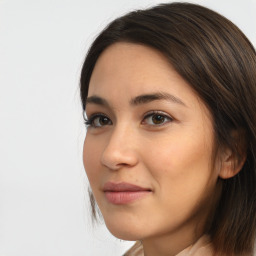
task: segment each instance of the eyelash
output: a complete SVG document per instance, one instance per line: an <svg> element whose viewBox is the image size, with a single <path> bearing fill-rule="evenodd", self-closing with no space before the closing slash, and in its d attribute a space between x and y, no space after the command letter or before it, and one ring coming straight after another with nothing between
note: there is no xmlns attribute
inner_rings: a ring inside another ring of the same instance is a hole
<svg viewBox="0 0 256 256"><path fill-rule="evenodd" d="M146 114L143 118L142 124L146 122L145 121L146 119L151 117L151 118L155 116L157 116L161 117L165 119L165 121L159 124L150 124L150 126L158 126L158 127L163 125L168 122L172 122L174 119L169 115L164 112L160 111L151 111L147 113Z"/></svg>
<svg viewBox="0 0 256 256"><path fill-rule="evenodd" d="M107 125L111 125L113 124L112 122L105 114L101 113L96 113L98 114L94 114L88 118L84 117L86 127L88 128L92 127L93 128L100 128ZM172 117L161 111L151 111L147 113L144 116L142 122L142 124L146 124L145 120L151 117L151 118L158 115L158 117L164 118L164 121L158 124L149 124L149 126L156 126L158 127L163 125L168 122L172 122L174 120ZM95 123L94 123L97 118L105 118L108 120L104 120L110 123L104 125L104 124L100 126L101 125L95 125Z"/></svg>
<svg viewBox="0 0 256 256"><path fill-rule="evenodd" d="M84 117L85 124L87 128L91 127L96 128L102 128L100 127L104 126L106 125L99 126L95 125L94 122L96 119L97 118L107 118L111 123L112 124L111 120L104 114L102 113L99 113L91 115L89 118Z"/></svg>

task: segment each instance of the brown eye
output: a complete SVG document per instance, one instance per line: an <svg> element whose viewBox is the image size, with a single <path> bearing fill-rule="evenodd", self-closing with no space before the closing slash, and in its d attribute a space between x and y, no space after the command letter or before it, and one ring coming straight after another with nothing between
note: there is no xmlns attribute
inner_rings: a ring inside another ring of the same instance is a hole
<svg viewBox="0 0 256 256"><path fill-rule="evenodd" d="M156 114L152 116L152 121L153 123L159 125L157 124L161 124L165 121L165 117L159 114Z"/></svg>
<svg viewBox="0 0 256 256"><path fill-rule="evenodd" d="M173 119L169 116L167 114L159 113L149 113L144 119L142 123L145 124L153 126L156 125L154 126L159 126L171 121L173 121Z"/></svg>
<svg viewBox="0 0 256 256"><path fill-rule="evenodd" d="M112 125L112 121L106 116L102 114L96 114L98 115L94 115L91 117L86 121L86 125L89 127L98 128L109 125Z"/></svg>
<svg viewBox="0 0 256 256"><path fill-rule="evenodd" d="M100 127L112 124L112 123L108 117L102 115L100 116L95 117L92 123L93 126L96 127Z"/></svg>
<svg viewBox="0 0 256 256"><path fill-rule="evenodd" d="M109 124L109 119L107 117L103 116L102 116L98 118L98 123L102 126Z"/></svg>

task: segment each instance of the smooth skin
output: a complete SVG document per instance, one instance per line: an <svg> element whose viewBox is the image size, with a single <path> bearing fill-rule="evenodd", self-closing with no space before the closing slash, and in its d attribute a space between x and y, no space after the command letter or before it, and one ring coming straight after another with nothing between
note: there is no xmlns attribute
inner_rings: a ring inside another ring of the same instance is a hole
<svg viewBox="0 0 256 256"><path fill-rule="evenodd" d="M211 115L204 104L188 84L173 68L164 56L157 51L148 47L131 43L119 42L106 49L99 58L93 71L89 86L88 101L86 105L86 113L88 120L88 129L84 144L84 165L95 198L108 228L113 235L123 240L142 240L145 256L156 256L175 255L198 240L203 234L219 194L218 183L218 177L227 175L227 164L216 164L213 169L214 135ZM137 185L152 190L146 196L127 204L116 205L109 202L103 191L104 184L109 181L117 183L125 182ZM225 155L227 163L231 157Z"/></svg>

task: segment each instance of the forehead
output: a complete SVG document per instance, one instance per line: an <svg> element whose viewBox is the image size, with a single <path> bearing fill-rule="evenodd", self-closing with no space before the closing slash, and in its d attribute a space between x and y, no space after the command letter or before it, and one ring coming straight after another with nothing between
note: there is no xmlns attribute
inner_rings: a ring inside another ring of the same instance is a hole
<svg viewBox="0 0 256 256"><path fill-rule="evenodd" d="M166 57L160 52L150 47L132 43L119 42L108 47L101 55L97 61L90 80L88 96L96 95L106 98L112 97L117 99L124 96L132 98L142 94L149 94L153 92L165 92L173 94L175 96L182 95L183 99L194 97L194 101L199 99L191 87L174 69Z"/></svg>
<svg viewBox="0 0 256 256"><path fill-rule="evenodd" d="M150 71L155 70L166 68L167 61L162 57L160 53L148 47L136 44L128 43L124 43L123 42L114 44L109 47L102 53L97 62L93 71L89 88L89 92L92 86L100 84L102 85L104 79L104 84L109 81L115 82L122 81L123 89L129 84L131 90L131 85L135 83L139 86L143 86L144 82L146 81ZM157 79L157 75L160 72L155 72L154 78ZM166 62L163 66L163 60Z"/></svg>

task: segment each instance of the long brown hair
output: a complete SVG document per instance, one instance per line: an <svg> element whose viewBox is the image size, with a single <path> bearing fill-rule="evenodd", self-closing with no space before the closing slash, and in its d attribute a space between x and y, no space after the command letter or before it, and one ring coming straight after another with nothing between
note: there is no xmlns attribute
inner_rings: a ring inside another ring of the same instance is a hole
<svg viewBox="0 0 256 256"><path fill-rule="evenodd" d="M256 224L256 119L256 56L255 49L242 32L229 20L217 13L207 8L198 5L186 3L173 3L159 5L150 9L134 11L115 20L105 28L95 40L88 52L81 73L81 99L84 110L91 75L97 60L103 51L109 46L117 42L123 41L146 45L158 50L165 55L177 72L189 83L206 105L212 114L217 149L223 146L228 147L238 159L242 159L242 155L246 155L246 160L240 172L232 178L220 180L222 184L222 190L215 214L209 228L208 232L211 237L213 245L217 253L231 255L235 254L252 253L255 240ZM239 139L243 141L244 147L240 147Z"/></svg>

